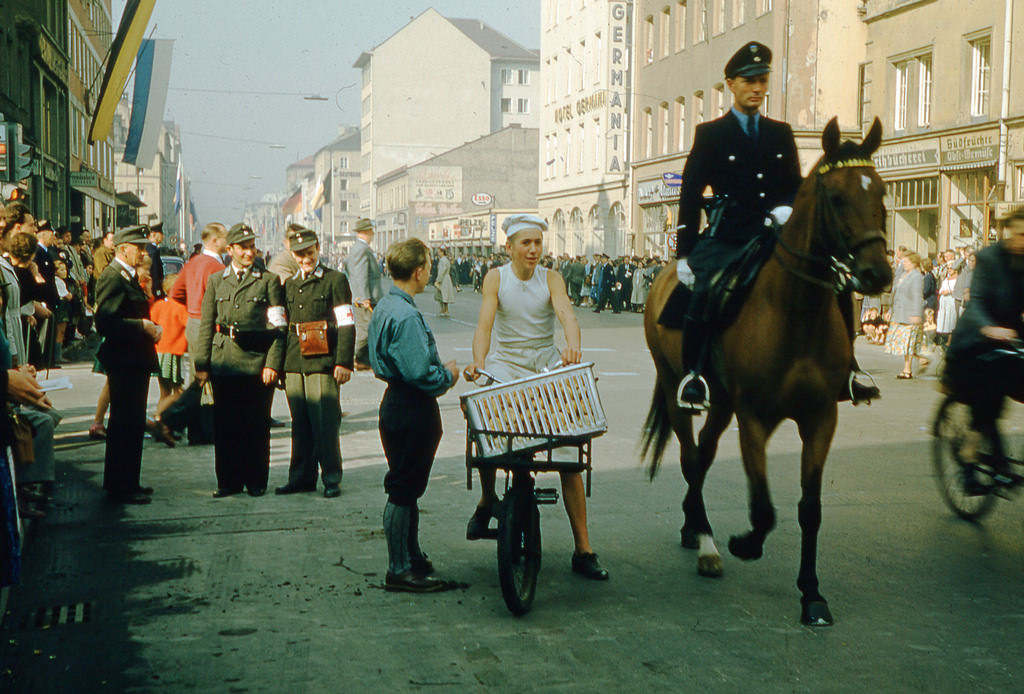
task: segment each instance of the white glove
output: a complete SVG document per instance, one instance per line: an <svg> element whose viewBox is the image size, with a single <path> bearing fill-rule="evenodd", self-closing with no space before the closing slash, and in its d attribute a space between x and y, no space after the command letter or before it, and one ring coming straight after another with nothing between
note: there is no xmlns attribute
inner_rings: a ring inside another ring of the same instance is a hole
<svg viewBox="0 0 1024 694"><path fill-rule="evenodd" d="M695 281L695 275L689 266L687 261L685 258L677 259L676 274L680 283L690 288L694 287Z"/></svg>
<svg viewBox="0 0 1024 694"><path fill-rule="evenodd" d="M771 210L765 221L765 226L770 227L773 225L773 218L778 225L784 225L789 218L792 212L792 206L782 205Z"/></svg>

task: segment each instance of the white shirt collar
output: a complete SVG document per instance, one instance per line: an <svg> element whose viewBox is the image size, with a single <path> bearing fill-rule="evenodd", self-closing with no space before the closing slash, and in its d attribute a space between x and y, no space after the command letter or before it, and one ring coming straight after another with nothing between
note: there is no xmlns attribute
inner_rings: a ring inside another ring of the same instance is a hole
<svg viewBox="0 0 1024 694"><path fill-rule="evenodd" d="M133 267L124 262L122 259L115 256L114 261L118 262L119 264L129 272L132 277L136 277L136 268Z"/></svg>
<svg viewBox="0 0 1024 694"><path fill-rule="evenodd" d="M218 260L221 261L222 259L220 255L204 247L202 253Z"/></svg>

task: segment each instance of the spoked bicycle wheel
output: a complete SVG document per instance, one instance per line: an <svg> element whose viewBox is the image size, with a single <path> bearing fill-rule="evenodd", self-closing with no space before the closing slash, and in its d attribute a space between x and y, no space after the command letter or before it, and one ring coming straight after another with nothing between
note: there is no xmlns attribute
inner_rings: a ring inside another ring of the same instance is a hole
<svg viewBox="0 0 1024 694"><path fill-rule="evenodd" d="M964 461L962 456L971 428L971 412L969 406L947 396L940 406L935 418L933 433L933 464L940 493L948 506L960 517L967 520L979 520L991 510L997 498L991 487L979 495L969 495L964 488L965 478L974 465Z"/></svg>
<svg viewBox="0 0 1024 694"><path fill-rule="evenodd" d="M527 486L514 484L504 498L498 520L497 554L499 578L503 597L509 610L518 617L525 614L531 609L541 562L541 543L539 510L533 496L533 490Z"/></svg>

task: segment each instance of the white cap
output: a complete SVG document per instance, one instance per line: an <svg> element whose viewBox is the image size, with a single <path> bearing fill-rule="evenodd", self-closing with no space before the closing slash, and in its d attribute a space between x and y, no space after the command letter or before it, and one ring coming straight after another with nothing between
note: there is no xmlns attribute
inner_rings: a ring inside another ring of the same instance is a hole
<svg viewBox="0 0 1024 694"><path fill-rule="evenodd" d="M524 214L520 215L513 215L506 217L502 224L502 228L505 233L507 238L510 238L520 231L529 230L536 230L545 231L549 228L547 223L541 216L530 214Z"/></svg>

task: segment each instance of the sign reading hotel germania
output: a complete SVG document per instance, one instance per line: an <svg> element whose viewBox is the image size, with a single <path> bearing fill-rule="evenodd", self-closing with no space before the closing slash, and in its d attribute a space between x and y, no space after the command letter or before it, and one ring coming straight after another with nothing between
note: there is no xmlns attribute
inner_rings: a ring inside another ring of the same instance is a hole
<svg viewBox="0 0 1024 694"><path fill-rule="evenodd" d="M610 2L609 7L609 32L607 64L609 69L606 103L606 170L610 173L623 173L626 162L625 156L627 119L625 104L626 100L626 85L629 68L628 46L630 12L626 2Z"/></svg>

